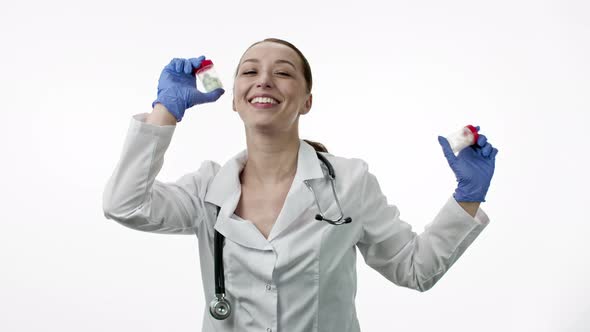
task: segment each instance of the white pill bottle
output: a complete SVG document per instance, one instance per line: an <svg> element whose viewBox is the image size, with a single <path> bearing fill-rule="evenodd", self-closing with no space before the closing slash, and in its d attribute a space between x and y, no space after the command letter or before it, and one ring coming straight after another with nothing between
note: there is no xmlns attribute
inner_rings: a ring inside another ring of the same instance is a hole
<svg viewBox="0 0 590 332"><path fill-rule="evenodd" d="M452 150L456 154L463 149L474 144L476 144L479 136L476 128L471 125L467 125L459 130L450 134L446 138L449 143Z"/></svg>
<svg viewBox="0 0 590 332"><path fill-rule="evenodd" d="M198 77L202 84L206 92L209 92L219 88L223 88L221 81L218 75L213 67L213 63L210 59L206 59L201 62L200 67L193 72L198 76Z"/></svg>

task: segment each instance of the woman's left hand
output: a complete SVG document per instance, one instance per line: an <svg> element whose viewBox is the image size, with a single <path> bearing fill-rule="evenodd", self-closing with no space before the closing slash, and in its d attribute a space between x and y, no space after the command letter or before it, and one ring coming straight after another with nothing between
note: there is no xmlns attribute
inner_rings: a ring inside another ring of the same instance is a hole
<svg viewBox="0 0 590 332"><path fill-rule="evenodd" d="M455 200L459 202L485 202L485 197L489 187L495 168L495 158L498 150L491 145L487 140L486 136L480 134L477 143L461 150L456 157L446 138L438 135L438 140L442 148L449 165L455 174L458 186L454 194ZM479 133L479 126L476 127Z"/></svg>

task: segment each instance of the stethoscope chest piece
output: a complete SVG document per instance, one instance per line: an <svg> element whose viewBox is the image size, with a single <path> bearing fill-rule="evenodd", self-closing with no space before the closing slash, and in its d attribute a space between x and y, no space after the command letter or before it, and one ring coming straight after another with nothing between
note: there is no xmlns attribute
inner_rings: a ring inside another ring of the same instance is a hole
<svg viewBox="0 0 590 332"><path fill-rule="evenodd" d="M216 319L221 320L228 318L231 312L231 307L228 301L222 296L221 297L217 297L212 300L209 307L211 315Z"/></svg>

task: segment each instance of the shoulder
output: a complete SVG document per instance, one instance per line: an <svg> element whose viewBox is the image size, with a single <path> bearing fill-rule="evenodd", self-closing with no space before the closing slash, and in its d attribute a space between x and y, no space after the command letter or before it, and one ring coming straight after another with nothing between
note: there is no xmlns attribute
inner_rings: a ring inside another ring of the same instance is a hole
<svg viewBox="0 0 590 332"><path fill-rule="evenodd" d="M206 160L201 163L199 169L195 171L184 175L183 178L199 178L200 180L209 181L214 178L218 171L220 170L221 166L220 164L214 161L210 160Z"/></svg>
<svg viewBox="0 0 590 332"><path fill-rule="evenodd" d="M362 159L353 157L347 157L339 156L324 152L319 152L331 163L335 173L337 180L340 176L340 178L344 178L352 180L359 180L363 178L368 171L368 166L367 162Z"/></svg>
<svg viewBox="0 0 590 332"><path fill-rule="evenodd" d="M220 164L214 161L210 160L206 160L201 163L200 167L196 171L188 173L182 176L177 182L178 185L185 187L189 187L194 191L198 192L204 196L207 189L221 168Z"/></svg>

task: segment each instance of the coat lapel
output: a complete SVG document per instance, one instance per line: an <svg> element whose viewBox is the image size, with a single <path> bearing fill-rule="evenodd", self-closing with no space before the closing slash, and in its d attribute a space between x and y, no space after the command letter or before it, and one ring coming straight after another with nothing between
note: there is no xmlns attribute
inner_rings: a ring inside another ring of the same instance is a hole
<svg viewBox="0 0 590 332"><path fill-rule="evenodd" d="M214 228L226 238L246 247L262 250L269 249L269 243L252 223L239 221L232 219L231 217L235 210L239 201L241 193L241 185L239 175L245 164L247 159L247 150L243 150L232 158L218 171L209 187L205 197L205 201L220 207Z"/></svg>
<svg viewBox="0 0 590 332"><path fill-rule="evenodd" d="M269 243L294 222L314 201L314 196L306 186L303 180L320 179L324 178L324 174L320 165L321 161L319 160L313 147L304 141L300 140L296 173L292 184L280 213L269 235L267 241L253 224L229 219L236 209L241 193L241 186L239 175L247 160L247 150L243 150L232 158L218 171L210 185L205 196L206 201L221 207L216 223L214 228L227 238L246 246L263 250L270 248Z"/></svg>
<svg viewBox="0 0 590 332"><path fill-rule="evenodd" d="M315 149L311 145L300 139L300 147L298 155L298 161L296 173L292 184L280 213L269 235L269 242L279 236L281 232L285 231L309 206L314 203L314 195L307 187L304 182L305 180L318 179L324 179L324 174L321 167L321 162L317 157Z"/></svg>

